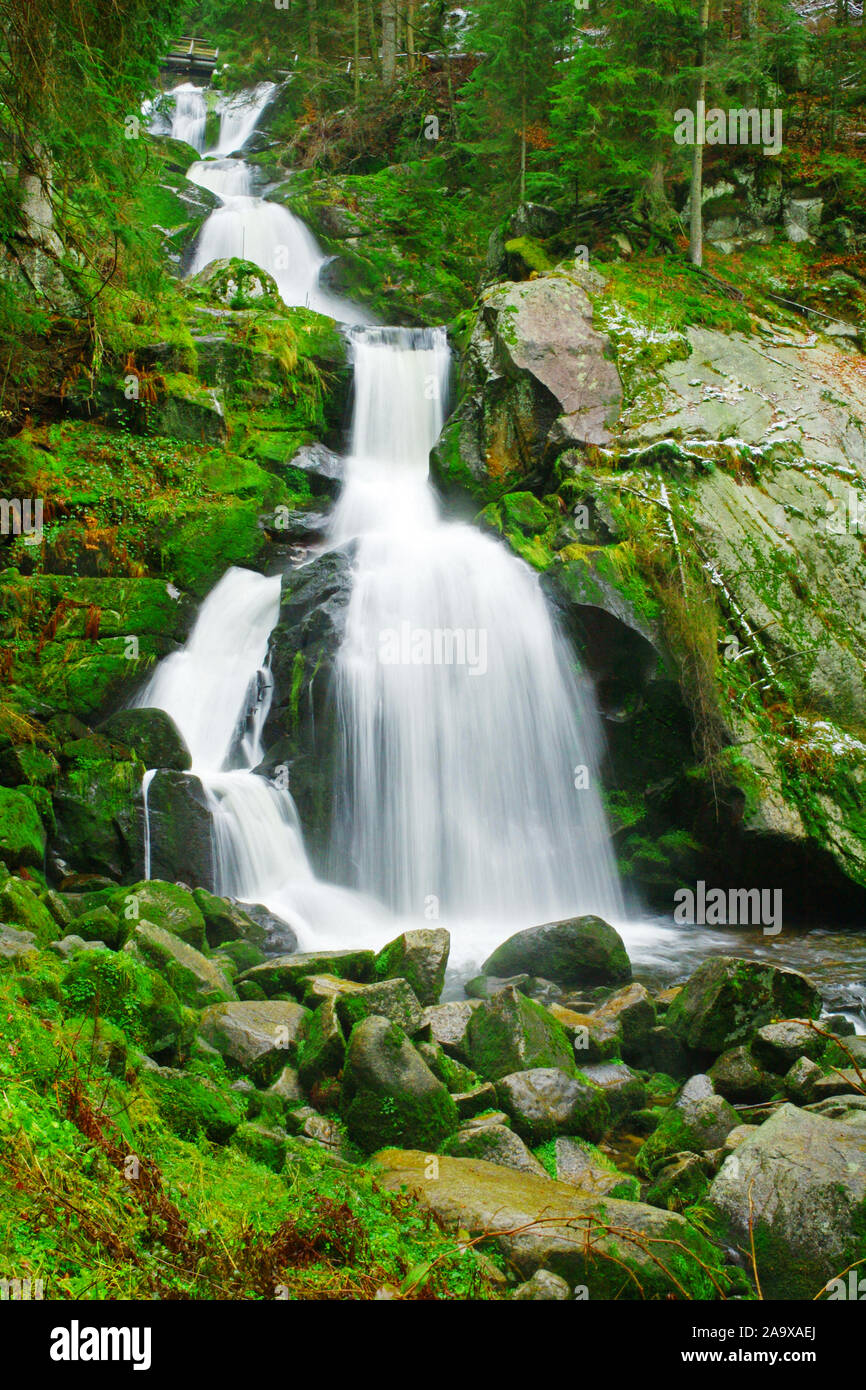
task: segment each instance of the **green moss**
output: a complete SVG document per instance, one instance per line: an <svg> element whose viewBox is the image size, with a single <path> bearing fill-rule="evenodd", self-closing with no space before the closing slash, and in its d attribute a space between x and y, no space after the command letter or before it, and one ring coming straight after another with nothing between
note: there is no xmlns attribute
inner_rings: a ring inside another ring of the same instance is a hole
<svg viewBox="0 0 866 1390"><path fill-rule="evenodd" d="M76 1014L99 1013L118 1025L134 1041L147 1048L165 1049L176 1044L186 1030L180 1003L172 989L159 976L125 953L114 953L108 950L92 950L75 955L65 972L62 984L63 997L70 1011Z"/></svg>

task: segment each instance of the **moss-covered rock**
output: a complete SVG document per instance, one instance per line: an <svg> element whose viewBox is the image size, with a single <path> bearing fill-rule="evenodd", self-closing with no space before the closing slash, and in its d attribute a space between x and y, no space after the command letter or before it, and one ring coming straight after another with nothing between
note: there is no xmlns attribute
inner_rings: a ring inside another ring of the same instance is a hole
<svg viewBox="0 0 866 1390"><path fill-rule="evenodd" d="M407 981L422 1005L427 1006L437 1004L443 988L450 947L450 934L443 928L426 928L406 932L383 948L375 958L374 972L377 979L401 978Z"/></svg>
<svg viewBox="0 0 866 1390"><path fill-rule="evenodd" d="M405 979L387 979L340 992L336 997L336 1011L344 1028L348 1033L365 1018L375 1015L386 1018L399 1025L409 1036L417 1032L422 1020L423 1010L413 991Z"/></svg>
<svg viewBox="0 0 866 1390"><path fill-rule="evenodd" d="M234 989L229 980L216 964L174 933L144 920L138 920L124 949L155 970L167 980L183 1003L199 1008L236 998Z"/></svg>
<svg viewBox="0 0 866 1390"><path fill-rule="evenodd" d="M199 1020L199 1035L237 1069L262 1082L271 1082L287 1063L297 1061L299 1045L306 1034L311 1017L310 1012L297 1003L274 1000L262 1001L242 1001L213 1005L204 1010Z"/></svg>
<svg viewBox="0 0 866 1390"><path fill-rule="evenodd" d="M32 933L35 940L41 947L57 939L62 933L53 916L27 882L12 875L0 885L0 917L4 922Z"/></svg>
<svg viewBox="0 0 866 1390"><path fill-rule="evenodd" d="M173 934L200 952L205 944L205 919L192 893L176 884L157 880L143 880L113 894L112 904L128 921L145 920L162 929Z"/></svg>
<svg viewBox="0 0 866 1390"><path fill-rule="evenodd" d="M147 768L168 768L186 772L191 767L191 756L182 736L170 715L164 710L137 707L116 712L100 725L99 733L124 745L136 754L139 761Z"/></svg>
<svg viewBox="0 0 866 1390"><path fill-rule="evenodd" d="M485 973L507 977L523 972L566 985L589 984L617 984L631 979L631 968L622 939L612 926L595 916L584 916L532 928L516 933L493 952L484 963Z"/></svg>
<svg viewBox="0 0 866 1390"><path fill-rule="evenodd" d="M469 1017L465 1042L465 1058L469 1065L484 1078L495 1081L509 1073L537 1067L559 1068L570 1076L575 1072L572 1048L561 1026L548 1010L536 1002L527 998L512 986L508 986L489 999L481 1002Z"/></svg>
<svg viewBox="0 0 866 1390"><path fill-rule="evenodd" d="M0 858L12 869L29 866L42 867L46 838L41 819L33 801L23 793L5 786L0 786Z"/></svg>
<svg viewBox="0 0 866 1390"><path fill-rule="evenodd" d="M707 960L693 973L668 1010L665 1023L687 1046L698 1051L717 1053L746 1040L764 1024L779 1018L801 1017L812 1018L820 1014L820 996L814 985L798 972L763 963L717 955Z"/></svg>
<svg viewBox="0 0 866 1390"><path fill-rule="evenodd" d="M496 1084L497 1099L503 1110L510 1116L515 1129L530 1145L541 1144L559 1135L569 1134L580 1136L594 1142L602 1138L611 1121L610 1108L603 1089L580 1074L574 1075L552 1067L522 1070L502 1077Z"/></svg>
<svg viewBox="0 0 866 1390"><path fill-rule="evenodd" d="M337 1011L335 999L331 998L324 1001L314 1013L306 1035L300 1043L298 1061L298 1078L302 1086L308 1090L316 1083L326 1078L338 1077L342 1069L346 1053L346 1040Z"/></svg>
<svg viewBox="0 0 866 1390"><path fill-rule="evenodd" d="M104 1015L147 1051L159 1053L176 1046L188 1032L180 1002L172 988L159 975L128 955L107 950L80 951L66 968L62 982L63 996L72 1012Z"/></svg>
<svg viewBox="0 0 866 1390"><path fill-rule="evenodd" d="M142 1071L139 1081L140 1089L158 1109L161 1118L171 1131L183 1139L194 1141L202 1135L215 1143L226 1144L244 1119L245 1109L242 1102L227 1086L221 1086L210 1076L162 1067Z"/></svg>
<svg viewBox="0 0 866 1390"><path fill-rule="evenodd" d="M341 1110L350 1138L367 1153L391 1143L416 1143L433 1153L446 1137L457 1129L458 1117L454 1102L443 1084L434 1076L399 1026L382 1017L370 1016L353 1030L346 1057L341 1096Z"/></svg>

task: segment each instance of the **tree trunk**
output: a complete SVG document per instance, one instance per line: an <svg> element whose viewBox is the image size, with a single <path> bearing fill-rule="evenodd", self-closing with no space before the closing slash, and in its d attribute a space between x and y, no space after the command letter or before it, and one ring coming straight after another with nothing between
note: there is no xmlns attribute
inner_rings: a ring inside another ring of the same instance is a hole
<svg viewBox="0 0 866 1390"><path fill-rule="evenodd" d="M521 121L520 170L520 189L519 200L522 205L525 201L526 183L526 97L524 91L521 102Z"/></svg>
<svg viewBox="0 0 866 1390"><path fill-rule="evenodd" d="M353 64L354 98L356 105L360 98L360 0L353 0Z"/></svg>
<svg viewBox="0 0 866 1390"><path fill-rule="evenodd" d="M367 0L367 16L370 40L371 56L371 60L374 71L378 74L381 70L380 66L379 49L373 0Z"/></svg>
<svg viewBox="0 0 866 1390"><path fill-rule="evenodd" d="M385 87L393 86L396 79L396 43L397 13L396 0L382 0L381 9L382 39L382 77Z"/></svg>
<svg viewBox="0 0 866 1390"><path fill-rule="evenodd" d="M703 251L702 200L703 146L703 121L706 93L707 30L709 18L709 0L700 0L700 24L701 32L699 56L699 75L697 87L695 118L696 125L690 196L690 245L689 252L691 263L698 267L702 265Z"/></svg>
<svg viewBox="0 0 866 1390"><path fill-rule="evenodd" d="M310 56L314 59L318 59L319 54L318 49L318 23L317 0L307 0L308 16L308 29Z"/></svg>
<svg viewBox="0 0 866 1390"><path fill-rule="evenodd" d="M406 19L407 55L408 68L411 73L415 70L415 34L416 12L416 0L408 0Z"/></svg>

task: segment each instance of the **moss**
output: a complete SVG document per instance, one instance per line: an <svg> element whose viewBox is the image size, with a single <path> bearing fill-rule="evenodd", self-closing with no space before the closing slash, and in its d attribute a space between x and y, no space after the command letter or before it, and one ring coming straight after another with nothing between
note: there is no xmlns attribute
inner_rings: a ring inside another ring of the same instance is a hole
<svg viewBox="0 0 866 1390"><path fill-rule="evenodd" d="M229 1141L244 1117L244 1106L229 1089L227 1081L221 1086L208 1077L172 1072L166 1068L153 1071L146 1070L142 1072L138 1083L143 1093L151 1099L169 1130L183 1139L196 1140L202 1135L214 1142L223 1144Z"/></svg>
<svg viewBox="0 0 866 1390"><path fill-rule="evenodd" d="M55 919L30 885L20 878L11 876L0 887L0 917L3 921L20 929L33 932L39 945L45 945L57 939L61 934Z"/></svg>
<svg viewBox="0 0 866 1390"><path fill-rule="evenodd" d="M134 1041L147 1048L165 1049L176 1044L186 1031L180 1003L172 989L159 976L125 953L116 954L108 950L93 950L79 953L66 968L62 983L63 996L71 1013L99 1013L118 1025Z"/></svg>

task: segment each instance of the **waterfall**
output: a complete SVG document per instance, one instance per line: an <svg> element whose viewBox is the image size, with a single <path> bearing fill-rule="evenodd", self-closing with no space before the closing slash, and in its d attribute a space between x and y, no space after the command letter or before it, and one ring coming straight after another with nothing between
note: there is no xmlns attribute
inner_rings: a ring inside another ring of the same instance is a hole
<svg viewBox="0 0 866 1390"><path fill-rule="evenodd" d="M202 90L191 83L184 83L174 88L170 94L174 99L174 107L171 123L171 136L186 143L200 152L204 150L207 110L205 98Z"/></svg>
<svg viewBox="0 0 866 1390"><path fill-rule="evenodd" d="M301 949L380 945L404 926L439 920L452 931L452 961L476 960L515 928L587 911L620 921L625 914L599 793L600 725L588 685L551 619L537 575L498 541L465 524L443 521L428 475L428 455L444 423L450 355L444 329L370 328L363 312L318 285L325 258L308 228L284 208L254 196L252 170L242 159L223 157L247 141L274 88L263 83L250 98L223 101L218 149L190 167L189 176L222 199L201 230L191 271L219 258L241 254L273 275L287 305L307 305L354 326L350 333L355 379L354 413L344 487L333 514L327 545L357 544L345 635L335 663L340 740L328 883L317 880L308 861L296 808L287 789L252 772L262 761L262 734L272 695L267 642L279 615L281 579L231 568L206 599L186 646L162 662L136 703L166 709L184 735L213 816L216 892L266 905L296 929ZM185 86L176 90L175 126L202 149L204 99Z"/></svg>
<svg viewBox="0 0 866 1390"><path fill-rule="evenodd" d="M264 200L253 193L253 171L243 159L225 157L243 148L277 87L265 81L252 91L223 98L219 104L220 130L216 148L191 166L186 177L219 196L222 205L213 211L202 226L187 271L194 276L214 260L240 258L253 262L273 277L285 305L306 307L346 323L365 324L371 322L368 314L320 285L321 272L328 261L309 228L280 204ZM187 84L175 89L177 103L171 131L201 151L204 147L205 103L201 90ZM201 131L193 130L191 111L201 109ZM181 125L192 134L179 135Z"/></svg>
<svg viewBox="0 0 866 1390"><path fill-rule="evenodd" d="M448 351L444 330L386 329L354 332L355 410L345 485L333 517L333 541L359 540L345 639L337 663L337 693L342 739L332 857L334 869L399 913L420 917L437 913L449 923L488 922L500 940L506 928L592 911L618 920L624 913L598 786L600 725L583 675L572 670L568 650L553 625L536 575L499 542L467 525L442 521L428 479L428 454L441 428L447 387Z"/></svg>

